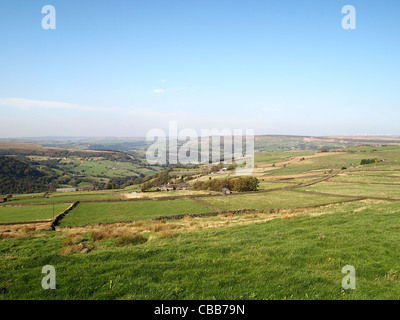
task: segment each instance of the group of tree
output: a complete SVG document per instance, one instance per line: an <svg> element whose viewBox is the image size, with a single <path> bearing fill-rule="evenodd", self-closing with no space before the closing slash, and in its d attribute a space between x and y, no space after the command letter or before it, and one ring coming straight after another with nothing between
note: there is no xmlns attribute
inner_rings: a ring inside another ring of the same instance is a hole
<svg viewBox="0 0 400 320"><path fill-rule="evenodd" d="M244 177L224 179L213 179L206 181L197 181L193 184L192 188L195 190L200 190L221 191L224 187L232 191L242 192L251 191L257 191L259 186L259 181L256 177L248 176L249 177Z"/></svg>
<svg viewBox="0 0 400 320"><path fill-rule="evenodd" d="M41 192L55 189L58 185L57 179L57 175L50 175L44 172L38 170L34 167L25 162L18 160L11 156L0 156L0 194L30 193Z"/></svg>
<svg viewBox="0 0 400 320"><path fill-rule="evenodd" d="M109 190L110 189L118 189L121 187L117 184L112 182L107 182L109 183L106 183L104 188Z"/></svg>
<svg viewBox="0 0 400 320"><path fill-rule="evenodd" d="M152 179L145 182L143 184L140 189L144 192L154 187L157 187L161 185L166 184L170 181L170 176L169 174L172 169L170 168L159 173L154 176L150 176L152 177Z"/></svg>
<svg viewBox="0 0 400 320"><path fill-rule="evenodd" d="M378 163L378 159L374 158L376 159L362 159L360 164L362 165L366 165L371 164Z"/></svg>

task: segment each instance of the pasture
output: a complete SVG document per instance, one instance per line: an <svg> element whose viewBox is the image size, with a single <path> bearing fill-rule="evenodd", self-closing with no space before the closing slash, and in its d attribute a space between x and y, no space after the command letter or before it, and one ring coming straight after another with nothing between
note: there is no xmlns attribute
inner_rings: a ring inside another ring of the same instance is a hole
<svg viewBox="0 0 400 320"><path fill-rule="evenodd" d="M231 195L223 197L217 197L201 198L200 200L223 210L254 209L276 209L302 207L321 205L337 202L351 200L352 198L341 196L329 196L314 194L301 193L292 191L283 190L281 191L275 191L262 193L258 193L239 195Z"/></svg>
<svg viewBox="0 0 400 320"><path fill-rule="evenodd" d="M181 214L191 214L212 212L209 208L187 200L168 200L164 201L160 200L143 200L141 201L111 202L97 203L81 203L69 214L63 220L61 226L77 226L90 224L118 222L142 220L151 219L166 216Z"/></svg>
<svg viewBox="0 0 400 320"><path fill-rule="evenodd" d="M0 285L3 299L236 299L328 299L343 300L366 299L398 299L400 288L398 277L400 250L395 244L400 235L400 225L393 220L400 213L398 207L392 203L367 203L359 202L333 206L323 212L316 210L291 217L279 217L263 221L247 219L247 224L223 224L219 227L201 226L192 230L184 227L167 238L161 233L140 245L119 247L110 244L109 240L94 241L90 235L90 230L83 230L82 239L96 247L89 254L63 253L69 236L62 232L42 232L28 240L3 239L1 243L3 259L0 269ZM42 266L50 263L57 268L57 290L43 290L40 285ZM342 266L352 264L357 270L357 290L342 290Z"/></svg>
<svg viewBox="0 0 400 320"><path fill-rule="evenodd" d="M32 205L28 206L9 206L11 207L4 206L0 207L0 223L7 223L28 222L38 220L49 220L53 218L53 205ZM54 207L54 215L57 215L64 211L70 204L55 204Z"/></svg>
<svg viewBox="0 0 400 320"><path fill-rule="evenodd" d="M129 186L125 189L57 194L14 195L12 200L0 206L0 223L22 222L51 219L54 202L57 214L66 209L72 201L81 202L65 216L54 232L38 224L26 228L10 225L0 227L0 299L336 299L340 300L367 299L398 299L400 292L398 250L396 244L400 234L399 214L400 188L400 146L373 146L368 147L352 147L321 152L314 150L291 152L265 152L257 154L254 174L260 181L260 191L248 193L235 193L225 196L217 192L203 191L140 192L140 185ZM57 290L42 290L40 283L42 278L41 269L45 264L52 264L57 269ZM357 290L344 290L341 285L343 275L340 270L346 265L353 265L357 271ZM234 177L234 172L200 176L201 180ZM156 221L152 219L179 214L189 214L182 219ZM362 159L379 159L379 163L361 166ZM219 211L217 216L197 217L189 215ZM177 200L163 199L173 195ZM125 201L129 198L138 198L134 201Z"/></svg>

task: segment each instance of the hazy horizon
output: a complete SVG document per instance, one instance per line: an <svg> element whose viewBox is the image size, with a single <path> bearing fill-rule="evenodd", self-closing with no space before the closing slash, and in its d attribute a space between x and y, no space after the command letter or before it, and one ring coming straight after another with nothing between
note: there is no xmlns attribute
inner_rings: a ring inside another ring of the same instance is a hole
<svg viewBox="0 0 400 320"><path fill-rule="evenodd" d="M147 138L144 136L28 136L24 137L0 137L0 142L7 140L62 140L79 140L102 139L120 140L127 139L141 139L145 140ZM342 137L351 138L361 138L370 137L383 138L387 137L400 138L400 135L384 134L365 134L343 135L301 135L279 134L256 134L255 137L302 137L325 138L338 138ZM167 135L166 137L168 140L169 136ZM177 136L171 136L174 138Z"/></svg>

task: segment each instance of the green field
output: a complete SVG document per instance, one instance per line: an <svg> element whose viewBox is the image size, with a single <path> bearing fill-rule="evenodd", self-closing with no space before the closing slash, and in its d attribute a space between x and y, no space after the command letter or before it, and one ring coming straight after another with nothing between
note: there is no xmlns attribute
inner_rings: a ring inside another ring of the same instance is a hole
<svg viewBox="0 0 400 320"><path fill-rule="evenodd" d="M143 220L172 215L190 213L202 213L211 212L212 210L193 202L186 200L171 200L167 201L155 200L147 200L143 201L118 202L104 203L81 203L69 214L62 221L62 226L75 226L100 223L105 223L125 221Z"/></svg>
<svg viewBox="0 0 400 320"><path fill-rule="evenodd" d="M147 168L139 166L136 163L105 160L95 160L97 161L82 159L72 159L65 161L63 160L59 162L60 167L69 169L73 172L80 173L90 176L112 177L125 176L132 176L137 175L142 173L147 174L152 174L158 171L151 168Z"/></svg>
<svg viewBox="0 0 400 320"><path fill-rule="evenodd" d="M251 299L398 299L400 292L400 283L396 275L400 267L398 259L400 250L395 244L400 236L400 225L395 218L400 212L397 205L390 203L370 204L367 209L365 203L351 203L330 208L329 214L316 217L299 217L287 220L279 219L247 225L206 229L178 234L170 238L157 238L137 246L99 248L87 255L76 253L65 256L57 254L63 247L64 237L59 233L44 232L40 237L24 240L2 240L1 249L3 257L0 269L0 285L3 299ZM57 290L42 290L40 285L42 277L41 268L47 264L53 265L57 271ZM341 270L344 265L353 265L357 271L357 290L345 290L341 288L342 275ZM327 238L319 239L322 232Z"/></svg>
<svg viewBox="0 0 400 320"><path fill-rule="evenodd" d="M294 157L311 155L317 153L317 151L304 151L292 152L286 151L288 152L259 152L255 154L255 163L258 164L272 164L278 162L286 161Z"/></svg>
<svg viewBox="0 0 400 320"><path fill-rule="evenodd" d="M285 208L303 207L319 205L342 201L350 200L352 198L344 197L328 196L312 194L307 194L290 191L274 191L270 192L239 195L233 195L222 197L209 197L201 198L200 200L223 210L252 209L262 209Z"/></svg>
<svg viewBox="0 0 400 320"><path fill-rule="evenodd" d="M345 175L340 175L330 180L333 182L341 182L362 183L366 183L387 184L400 185L400 177L396 177L384 175L370 175L366 173L362 174L364 175L357 175L353 174Z"/></svg>
<svg viewBox="0 0 400 320"><path fill-rule="evenodd" d="M338 183L329 181L327 182L322 182L318 184L302 188L301 190L335 194L339 195L350 196L362 196L384 198L400 198L400 185L390 185L368 184L362 184Z"/></svg>
<svg viewBox="0 0 400 320"><path fill-rule="evenodd" d="M30 206L24 206L0 207L0 223L5 223L22 222L31 221L53 219L53 205L32 205ZM64 211L70 205L64 204L55 204L54 207L54 214L57 215Z"/></svg>
<svg viewBox="0 0 400 320"><path fill-rule="evenodd" d="M68 203L78 201L83 201L106 200L114 200L125 199L122 195L118 193L106 193L102 192L80 193L79 192L73 193L54 193L47 197L46 198L42 197L23 197L19 198L15 197L12 201L2 204L0 206L11 205L25 204L34 203L48 203L59 202Z"/></svg>
<svg viewBox="0 0 400 320"><path fill-rule="evenodd" d="M0 223L22 222L52 218L53 204L38 205L37 202L55 202L55 213L63 211L74 201L81 202L64 217L56 231L42 230L39 224L27 227L16 225L0 225L0 299L336 299L397 299L400 295L400 250L396 244L400 236L399 207L398 201L379 200L388 198L400 200L400 146L353 147L325 152L311 150L291 152L284 151L287 146L282 146L284 152L263 152L256 155L257 166L252 174L260 180L260 191L243 194L235 192L230 195L208 195L210 191L141 192L139 184L129 186L125 189L63 193L52 193L45 199L44 193L34 194L14 195L11 201L0 205ZM57 289L44 291L40 285L42 278L41 268L49 263L57 269ZM344 275L340 272L345 264L356 267L357 285L355 290L344 290L340 284ZM201 175L187 182L236 177L233 171L210 175L200 169L195 173ZM183 219L155 221L151 219L179 214L191 214ZM373 165L360 165L361 160L369 158L383 160ZM220 211L217 216L198 218L192 214ZM124 196L143 197L155 200L111 201L127 198ZM175 196L178 200L161 200L168 196ZM173 172L191 171L176 167ZM298 184L314 183L303 188ZM264 191L275 188L285 188L277 191ZM138 194L129 194L134 189Z"/></svg>
<svg viewBox="0 0 400 320"><path fill-rule="evenodd" d="M260 181L259 188L259 190L266 190L278 188L283 188L292 186L296 184L296 182L274 182L266 180L264 181Z"/></svg>

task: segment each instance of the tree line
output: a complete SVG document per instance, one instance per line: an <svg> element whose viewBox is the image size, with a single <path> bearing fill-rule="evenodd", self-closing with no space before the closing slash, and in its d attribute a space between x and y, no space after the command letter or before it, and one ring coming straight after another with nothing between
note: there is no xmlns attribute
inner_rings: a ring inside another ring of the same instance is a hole
<svg viewBox="0 0 400 320"><path fill-rule="evenodd" d="M242 192L251 191L257 191L259 186L259 180L255 177L250 176L248 177L244 177L224 179L212 179L204 181L197 181L193 184L192 188L195 190L200 190L221 191L224 187L232 191Z"/></svg>

